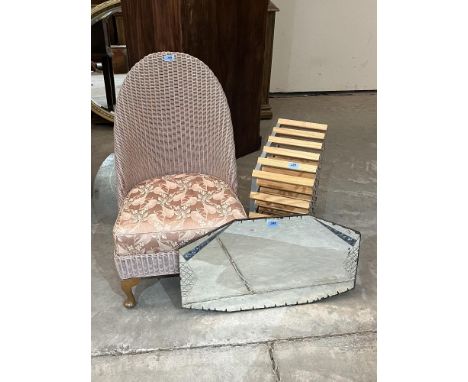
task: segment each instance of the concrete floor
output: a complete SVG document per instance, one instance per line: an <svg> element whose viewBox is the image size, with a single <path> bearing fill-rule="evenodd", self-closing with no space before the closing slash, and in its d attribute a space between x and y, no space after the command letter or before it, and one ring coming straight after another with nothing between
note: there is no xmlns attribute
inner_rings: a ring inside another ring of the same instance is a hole
<svg viewBox="0 0 468 382"><path fill-rule="evenodd" d="M306 120L328 124L329 128L322 166L316 215L360 231L362 236L357 285L352 291L314 304L234 313L206 312L180 309L179 277L145 279L135 290L139 305L133 310L126 310L122 305L123 298L112 257L112 217L115 207L112 201L107 202L109 213L103 214L96 211L97 194L93 195L92 254L92 372L94 381L178 381L190 379L201 381L376 381L376 96L373 92L305 97L272 98L271 103L275 118L261 123L261 134L264 142L277 117ZM103 160L113 151L112 130L109 126L92 124L92 177L93 181ZM247 210L250 187L250 176L259 152L238 159L239 195Z"/></svg>

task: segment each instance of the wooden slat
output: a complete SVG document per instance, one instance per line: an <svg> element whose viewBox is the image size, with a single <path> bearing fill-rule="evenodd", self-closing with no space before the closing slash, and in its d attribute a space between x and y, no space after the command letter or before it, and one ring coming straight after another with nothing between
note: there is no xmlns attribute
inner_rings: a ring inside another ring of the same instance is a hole
<svg viewBox="0 0 468 382"><path fill-rule="evenodd" d="M273 127L273 132L284 135L301 137L321 140L325 139L325 134L323 133L318 132L301 130L293 129L278 127Z"/></svg>
<svg viewBox="0 0 468 382"><path fill-rule="evenodd" d="M260 201L279 204L287 206L300 208L307 209L310 207L310 203L306 201L292 198L274 195L257 192L250 192L250 198L255 200Z"/></svg>
<svg viewBox="0 0 468 382"><path fill-rule="evenodd" d="M263 179L257 179L257 185L260 187L274 188L280 190L288 191L303 194L309 195L309 198L312 193L313 189L312 187L301 186L284 183L277 182Z"/></svg>
<svg viewBox="0 0 468 382"><path fill-rule="evenodd" d="M301 171L311 173L316 173L317 169L317 166L308 164L298 163L296 161L297 167L298 168L290 168L289 166L291 162L276 159L268 158L264 158L260 157L259 159L258 157L258 163L268 166L285 169L289 169L293 171Z"/></svg>
<svg viewBox="0 0 468 382"><path fill-rule="evenodd" d="M291 215L291 212L287 211L277 210L269 208L267 208L263 206L258 206L258 211L261 213L268 214L271 216L275 217L279 217L284 216Z"/></svg>
<svg viewBox="0 0 468 382"><path fill-rule="evenodd" d="M295 176L303 178L315 179L315 174L306 172L287 169L268 166L263 165L261 169L263 171L279 174L282 174L291 176Z"/></svg>
<svg viewBox="0 0 468 382"><path fill-rule="evenodd" d="M279 155L293 158L306 159L314 161L319 161L320 157L320 154L297 150L286 149L277 147L269 146L264 146L263 151L269 154L275 155Z"/></svg>
<svg viewBox="0 0 468 382"><path fill-rule="evenodd" d="M310 193L309 195L295 192L291 191L283 190L276 188L271 188L265 187L261 186L263 187L259 187L259 192L269 194L281 196L290 197L296 199L304 200L310 202L312 198Z"/></svg>
<svg viewBox="0 0 468 382"><path fill-rule="evenodd" d="M316 149L321 150L322 148L322 143L301 140L281 137L269 136L268 141L272 143L282 144L306 148Z"/></svg>
<svg viewBox="0 0 468 382"><path fill-rule="evenodd" d="M280 215L286 215L291 213L298 214L308 214L309 210L300 208L282 205L271 203L260 201L256 201L256 202L259 207L263 207L270 210L276 210L280 212L279 216Z"/></svg>
<svg viewBox="0 0 468 382"><path fill-rule="evenodd" d="M271 215L261 213L253 212L249 212L249 218L270 217Z"/></svg>
<svg viewBox="0 0 468 382"><path fill-rule="evenodd" d="M311 129L323 131L327 131L327 125L325 124L321 124L310 122L309 122L279 118L278 120L278 124L279 126L283 125L292 126Z"/></svg>
<svg viewBox="0 0 468 382"><path fill-rule="evenodd" d="M300 177L268 172L264 171L257 170L253 170L252 176L257 178L280 182L297 185L304 186L313 187L315 179L305 178Z"/></svg>
<svg viewBox="0 0 468 382"><path fill-rule="evenodd" d="M311 161L306 159L296 158L292 158L276 155L268 155L267 158L275 159L280 160L291 162L291 161L294 162L300 163L317 166L318 167L319 162L317 161Z"/></svg>

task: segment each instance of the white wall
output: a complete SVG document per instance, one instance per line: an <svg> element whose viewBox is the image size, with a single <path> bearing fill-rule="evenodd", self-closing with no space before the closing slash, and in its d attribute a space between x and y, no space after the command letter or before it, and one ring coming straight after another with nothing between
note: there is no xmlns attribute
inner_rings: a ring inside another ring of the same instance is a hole
<svg viewBox="0 0 468 382"><path fill-rule="evenodd" d="M281 9L276 15L276 19L270 92L359 90L377 89L376 8L376 0L272 0Z"/></svg>

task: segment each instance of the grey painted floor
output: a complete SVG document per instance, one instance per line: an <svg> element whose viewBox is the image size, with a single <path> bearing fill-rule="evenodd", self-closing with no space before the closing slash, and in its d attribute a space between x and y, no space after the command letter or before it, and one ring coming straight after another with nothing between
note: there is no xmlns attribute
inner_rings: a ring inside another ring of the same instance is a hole
<svg viewBox="0 0 468 382"><path fill-rule="evenodd" d="M272 98L274 120L261 122L261 132L264 142L277 118L281 117L327 123L329 128L323 159L316 214L320 217L359 230L362 234L357 286L353 291L314 304L234 313L205 312L181 309L178 277L146 279L135 289L139 304L135 310L126 310L122 305L123 298L112 258L112 219L93 210L92 268L92 372L94 381L276 381L376 381L376 95L372 93L359 93L351 95L328 95L304 97ZM109 126L92 124L92 178L93 182L102 161L113 151L112 130ZM250 186L250 175L259 153L253 153L238 160L239 195L247 210ZM102 209L102 196L94 195L95 201L99 196ZM114 208L109 200L108 209Z"/></svg>

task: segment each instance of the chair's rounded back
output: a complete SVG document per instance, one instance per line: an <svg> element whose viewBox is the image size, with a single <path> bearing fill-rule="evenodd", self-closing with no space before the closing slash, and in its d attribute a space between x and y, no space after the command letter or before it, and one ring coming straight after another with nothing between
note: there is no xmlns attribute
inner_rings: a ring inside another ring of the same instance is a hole
<svg viewBox="0 0 468 382"><path fill-rule="evenodd" d="M147 179L170 174L185 173L201 173L215 176L225 181L237 193L237 173L232 125L229 107L221 85L213 73L203 62L187 54L175 52L159 52L144 57L129 72L122 86L117 99L114 123L114 146L119 205L130 190L137 184Z"/></svg>

